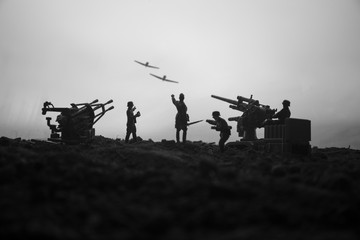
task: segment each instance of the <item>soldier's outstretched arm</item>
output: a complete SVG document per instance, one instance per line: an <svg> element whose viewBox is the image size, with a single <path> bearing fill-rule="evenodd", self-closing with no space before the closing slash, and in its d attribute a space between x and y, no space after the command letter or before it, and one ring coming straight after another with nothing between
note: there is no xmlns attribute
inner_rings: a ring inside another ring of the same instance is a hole
<svg viewBox="0 0 360 240"><path fill-rule="evenodd" d="M177 102L173 94L171 96L173 104L176 106L177 104Z"/></svg>
<svg viewBox="0 0 360 240"><path fill-rule="evenodd" d="M207 119L206 122L212 125L216 125L216 121L215 120L211 120Z"/></svg>
<svg viewBox="0 0 360 240"><path fill-rule="evenodd" d="M277 118L281 117L282 114L283 116L283 112L284 112L282 108L280 111L275 113L272 117L273 118Z"/></svg>

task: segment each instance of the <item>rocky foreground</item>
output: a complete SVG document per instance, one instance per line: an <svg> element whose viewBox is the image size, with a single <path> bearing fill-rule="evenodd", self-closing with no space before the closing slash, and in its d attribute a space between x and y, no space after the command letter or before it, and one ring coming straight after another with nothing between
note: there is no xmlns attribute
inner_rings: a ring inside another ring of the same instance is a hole
<svg viewBox="0 0 360 240"><path fill-rule="evenodd" d="M99 136L92 144L74 146L27 140L0 138L0 239L41 239L223 239L358 239L360 218L360 151L340 148L313 149L311 156L284 156L266 153L245 148L241 150L231 149L221 155L216 145L199 142L189 142L185 144L177 144L171 141L156 142L144 141L132 144Z"/></svg>

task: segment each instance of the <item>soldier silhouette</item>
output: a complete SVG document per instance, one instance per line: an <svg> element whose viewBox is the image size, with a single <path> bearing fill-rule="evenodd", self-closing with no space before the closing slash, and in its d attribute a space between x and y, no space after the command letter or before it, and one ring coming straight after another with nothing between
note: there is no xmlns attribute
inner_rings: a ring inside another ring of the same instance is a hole
<svg viewBox="0 0 360 240"><path fill-rule="evenodd" d="M207 122L216 126L212 126L211 128L217 130L215 131L220 131L220 137L219 144L220 152L224 152L225 150L225 143L229 138L231 134L231 128L224 119L220 117L220 112L218 111L214 111L212 114L212 116L215 121L211 120L207 120Z"/></svg>
<svg viewBox="0 0 360 240"><path fill-rule="evenodd" d="M290 108L289 110L290 102L289 100L283 100L282 104L283 106L283 107L280 111L276 113L269 119L265 120L264 124L263 125L283 124L285 123L285 119L290 117L291 115ZM277 120L272 120L275 118L277 118Z"/></svg>
<svg viewBox="0 0 360 240"><path fill-rule="evenodd" d="M131 100L127 104L128 109L127 110L126 112L127 116L127 127L125 141L127 143L129 142L129 138L132 133L133 139L131 139L135 142L137 141L136 128L136 118L140 116L140 112L138 111L134 116L134 112L136 109L136 108Z"/></svg>
<svg viewBox="0 0 360 240"><path fill-rule="evenodd" d="M182 140L184 144L186 142L187 132L187 122L189 121L189 117L187 113L187 107L185 103L184 102L184 94L182 93L180 93L179 97L179 101L176 100L173 93L171 96L173 104L176 106L177 110L176 118L175 119L176 136L176 140L179 144L180 140L180 132L181 130L183 131Z"/></svg>

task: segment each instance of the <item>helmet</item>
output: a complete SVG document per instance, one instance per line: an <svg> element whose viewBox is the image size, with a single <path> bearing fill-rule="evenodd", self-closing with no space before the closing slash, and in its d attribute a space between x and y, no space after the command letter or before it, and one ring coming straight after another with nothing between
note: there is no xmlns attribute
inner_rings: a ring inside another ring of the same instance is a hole
<svg viewBox="0 0 360 240"><path fill-rule="evenodd" d="M129 101L127 104L128 107L132 107L134 105L132 101Z"/></svg>
<svg viewBox="0 0 360 240"><path fill-rule="evenodd" d="M213 117L219 117L220 116L220 112L218 111L214 111L212 114Z"/></svg>
<svg viewBox="0 0 360 240"><path fill-rule="evenodd" d="M290 101L288 100L283 100L282 104L286 106L290 106Z"/></svg>

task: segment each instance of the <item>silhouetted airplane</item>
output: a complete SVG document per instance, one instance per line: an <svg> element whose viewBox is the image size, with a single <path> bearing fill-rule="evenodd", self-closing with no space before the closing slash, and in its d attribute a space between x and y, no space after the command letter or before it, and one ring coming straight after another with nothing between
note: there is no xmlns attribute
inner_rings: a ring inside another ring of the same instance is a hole
<svg viewBox="0 0 360 240"><path fill-rule="evenodd" d="M173 80L166 79L166 75L165 75L162 77L155 75L150 73L150 75L151 75L163 81L173 82L174 83L179 83L177 81L173 81Z"/></svg>
<svg viewBox="0 0 360 240"><path fill-rule="evenodd" d="M160 68L155 66L149 65L149 62L144 63L134 60L135 62L142 65L146 67L157 69L158 69Z"/></svg>

